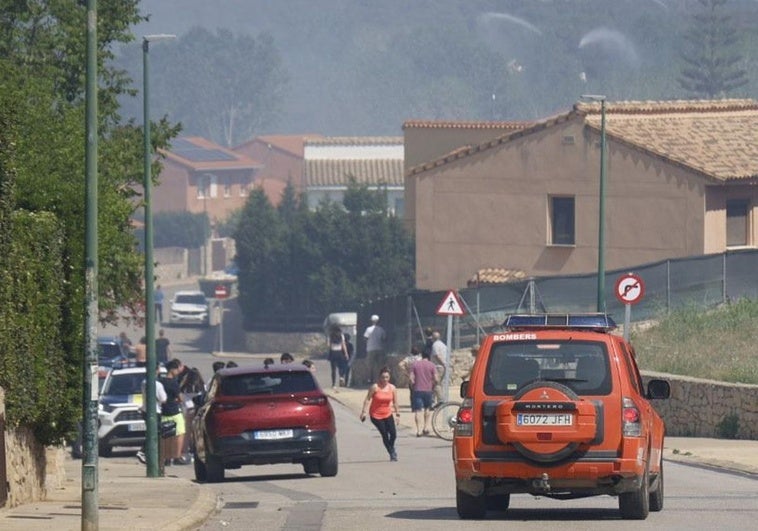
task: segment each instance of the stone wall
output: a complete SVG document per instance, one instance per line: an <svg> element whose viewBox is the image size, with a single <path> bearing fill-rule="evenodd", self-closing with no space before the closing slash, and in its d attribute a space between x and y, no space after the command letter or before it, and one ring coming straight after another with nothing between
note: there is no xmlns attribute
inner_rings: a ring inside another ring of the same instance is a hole
<svg viewBox="0 0 758 531"><path fill-rule="evenodd" d="M8 491L8 498L6 506L10 508L27 503L45 499L47 495L48 489L55 488L61 485L65 479L65 471L62 465L63 450L56 448L46 448L38 443L30 430L24 427L12 428L6 425L6 431L0 435L5 437L5 456ZM5 415L4 391L0 388L0 415Z"/></svg>
<svg viewBox="0 0 758 531"><path fill-rule="evenodd" d="M683 436L729 438L758 440L758 385L730 384L716 381L649 372L642 372L645 383L654 377L668 380L671 386L671 397L667 400L656 400L652 402L666 422L667 434L671 436Z"/></svg>
<svg viewBox="0 0 758 531"><path fill-rule="evenodd" d="M666 431L668 436L682 436L747 439L758 440L758 385L736 384L643 371L643 379L646 385L651 378L665 379L671 384L671 397L667 400L653 400L652 404L661 415L666 423ZM453 351L453 367L449 395L451 399L457 399L460 395L458 390L463 378L467 376L473 364L474 358L470 350ZM400 370L395 369L392 380L398 385L407 386L407 380ZM391 366L395 367L402 358L396 356L392 358Z"/></svg>

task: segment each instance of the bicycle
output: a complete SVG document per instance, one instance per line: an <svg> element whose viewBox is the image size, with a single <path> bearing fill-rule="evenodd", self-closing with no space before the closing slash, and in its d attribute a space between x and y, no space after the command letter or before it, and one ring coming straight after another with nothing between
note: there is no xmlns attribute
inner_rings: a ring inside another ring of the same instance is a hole
<svg viewBox="0 0 758 531"><path fill-rule="evenodd" d="M444 440L453 441L454 429L457 422L457 414L462 402L455 401L446 401L437 405L434 410L431 421L433 430L436 436Z"/></svg>

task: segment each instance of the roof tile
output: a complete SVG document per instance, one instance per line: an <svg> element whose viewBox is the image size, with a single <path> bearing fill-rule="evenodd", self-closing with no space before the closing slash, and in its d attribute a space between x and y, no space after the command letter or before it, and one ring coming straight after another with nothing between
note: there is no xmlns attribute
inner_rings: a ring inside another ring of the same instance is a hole
<svg viewBox="0 0 758 531"><path fill-rule="evenodd" d="M374 185L385 184L391 186L404 186L403 171L403 159L391 159L306 159L304 164L305 182L307 188L317 187L344 186L348 183L348 176L353 176L358 184Z"/></svg>

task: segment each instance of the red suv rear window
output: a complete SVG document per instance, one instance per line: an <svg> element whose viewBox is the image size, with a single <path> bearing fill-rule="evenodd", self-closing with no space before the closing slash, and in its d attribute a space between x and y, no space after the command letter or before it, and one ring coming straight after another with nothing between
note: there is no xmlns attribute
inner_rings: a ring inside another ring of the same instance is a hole
<svg viewBox="0 0 758 531"><path fill-rule="evenodd" d="M286 394L299 393L317 390L318 386L310 372L273 372L253 373L225 376L220 383L220 394L227 396L249 396L261 394Z"/></svg>
<svg viewBox="0 0 758 531"><path fill-rule="evenodd" d="M559 341L495 342L489 357L484 386L484 392L488 395L513 395L525 384L534 380L554 381L565 385L579 395L608 395L611 390L611 383L606 345L599 342Z"/></svg>

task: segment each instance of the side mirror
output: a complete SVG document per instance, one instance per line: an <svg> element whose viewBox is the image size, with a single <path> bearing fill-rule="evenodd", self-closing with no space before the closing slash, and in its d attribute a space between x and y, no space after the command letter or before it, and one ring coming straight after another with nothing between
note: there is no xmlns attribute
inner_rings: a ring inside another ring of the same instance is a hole
<svg viewBox="0 0 758 531"><path fill-rule="evenodd" d="M463 381L460 386L460 394L461 398L466 398L468 392L469 382L470 381Z"/></svg>
<svg viewBox="0 0 758 531"><path fill-rule="evenodd" d="M668 399L670 396L670 385L668 381L656 379L651 379L648 384L647 394L647 398L652 399Z"/></svg>

